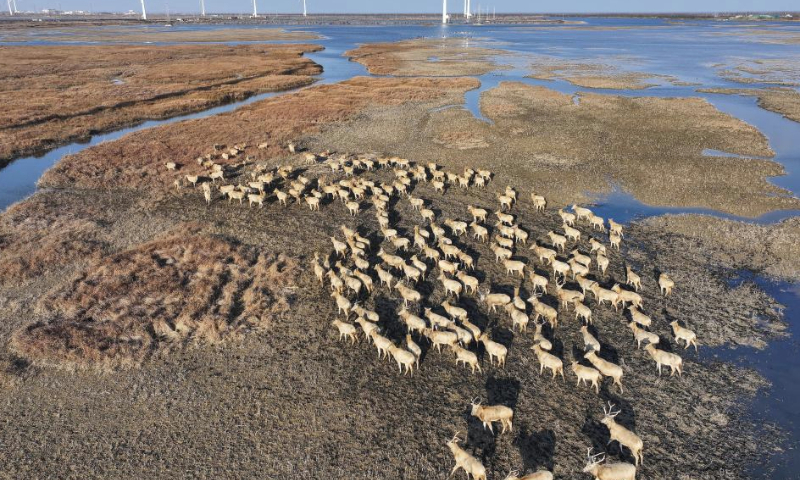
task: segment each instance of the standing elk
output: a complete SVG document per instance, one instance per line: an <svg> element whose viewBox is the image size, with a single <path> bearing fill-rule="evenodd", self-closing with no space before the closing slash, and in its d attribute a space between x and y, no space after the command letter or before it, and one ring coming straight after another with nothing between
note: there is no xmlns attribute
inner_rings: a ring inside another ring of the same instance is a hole
<svg viewBox="0 0 800 480"><path fill-rule="evenodd" d="M638 466L643 460L642 448L643 450L643 442L640 437L615 421L615 417L621 413L621 410L613 411L614 404L609 401L609 409L603 407L604 413L604 417L601 421L609 430L610 437L609 444L614 441L618 441L620 445L628 448L635 460L635 466Z"/></svg>
<svg viewBox="0 0 800 480"><path fill-rule="evenodd" d="M662 365L667 365L671 368L670 376L674 376L675 372L677 372L679 376L682 376L682 366L683 362L681 357L675 354L658 349L654 344L646 344L645 349L656 363L659 376L661 376L662 369Z"/></svg>
<svg viewBox="0 0 800 480"><path fill-rule="evenodd" d="M571 362L571 367L577 378L576 387L583 383L593 386L595 390L599 395L599 385L602 380L602 374L596 369L592 367L581 365L576 361Z"/></svg>
<svg viewBox="0 0 800 480"><path fill-rule="evenodd" d="M505 294L499 293L491 293L487 288L486 291L478 291L480 300L485 303L491 312L495 312L497 307L503 307L511 302L511 297Z"/></svg>
<svg viewBox="0 0 800 480"><path fill-rule="evenodd" d="M583 357L587 360L602 374L613 379L613 384L618 386L620 390L620 394L624 392L621 380L624 373L621 367L613 363L599 357L598 357L596 351L592 350L586 353Z"/></svg>
<svg viewBox="0 0 800 480"><path fill-rule="evenodd" d="M483 343L486 352L489 356L491 364L494 364L494 359L497 358L498 364L501 368L504 368L508 350L505 346L497 342L492 341L488 336L488 334L484 332L476 339Z"/></svg>
<svg viewBox="0 0 800 480"><path fill-rule="evenodd" d="M561 359L543 349L539 343L535 343L531 348L534 352L540 364L540 376L546 367L548 369L552 372L552 378L556 378L559 373L564 381L563 363Z"/></svg>
<svg viewBox="0 0 800 480"><path fill-rule="evenodd" d="M513 410L505 405L482 406L480 400L476 398L471 401L471 415L479 419L482 423L484 428L488 428L493 433L492 423L496 422L500 422L502 427L501 433L505 433L507 429L513 432Z"/></svg>
<svg viewBox="0 0 800 480"><path fill-rule="evenodd" d="M656 334L648 331L641 328L637 322L632 321L628 323L628 326L632 331L634 338L637 343L637 349L641 349L641 345L643 341L652 344L658 344L660 340L659 336Z"/></svg>
<svg viewBox="0 0 800 480"><path fill-rule="evenodd" d="M670 323L677 343L680 344L679 340L683 340L685 343L685 349L688 349L690 345L693 345L697 353L698 347L696 338L696 334L691 330L684 327L680 325L677 320Z"/></svg>
<svg viewBox="0 0 800 480"><path fill-rule="evenodd" d="M662 295L665 296L669 296L672 292L673 287L674 289L674 282L666 273L662 273L659 275L658 282Z"/></svg>
<svg viewBox="0 0 800 480"><path fill-rule="evenodd" d="M486 470L482 463L475 457L468 453L457 444L460 440L458 436L460 432L456 432L451 440L446 443L453 455L455 461L455 465L452 470L450 476L451 476L459 469L463 469L466 473L468 477L472 477L472 480L486 480Z"/></svg>

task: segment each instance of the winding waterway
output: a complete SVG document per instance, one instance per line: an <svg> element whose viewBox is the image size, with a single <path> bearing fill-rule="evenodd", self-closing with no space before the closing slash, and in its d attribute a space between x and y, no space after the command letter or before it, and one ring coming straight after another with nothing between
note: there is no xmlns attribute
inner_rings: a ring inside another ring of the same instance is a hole
<svg viewBox="0 0 800 480"><path fill-rule="evenodd" d="M588 24L602 30L580 29L546 26L367 26L315 26L309 29L324 36L318 42L326 49L307 56L323 66L324 71L316 84L338 82L360 75L369 75L365 68L343 56L344 52L362 43L395 41L418 37L454 37L474 39L474 44L495 45L513 54L496 58L499 64L511 64L511 69L499 70L480 76L481 87L466 94L464 103L443 108L466 108L478 119L488 121L478 107L482 93L507 80L543 86L572 95L579 102L579 91L615 95L673 97L702 96L720 110L753 125L766 135L776 156L772 159L785 167L786 174L769 180L796 196L800 187L800 125L759 107L753 97L697 93L700 88L751 88L764 86L758 84L744 85L721 78L714 65L737 58L790 57L800 55L800 46L754 43L751 38L720 35L717 22L699 22L678 26L656 19L585 19ZM773 342L763 351L748 348L707 350L702 355L702 361L729 361L755 369L772 383L770 390L760 393L751 406L751 414L758 420L777 423L789 436L785 453L770 456L765 464L753 466L752 476L794 479L800 470L800 456L793 453L800 442L800 414L793 401L800 396L800 350L796 340L800 334L800 286L744 275L740 281L754 282L786 306L785 318L789 325L790 338ZM581 88L562 80L549 81L526 78L531 55L544 55L566 59L613 58L628 69L671 76L693 85L679 85L659 80L657 86L643 90L610 90ZM0 170L0 211L34 193L37 181L45 171L65 156L107 141L112 141L133 132L166 124L218 114L286 92L274 92L255 96L243 101L165 120L148 121L136 126L92 137L88 142L67 145L37 157L20 158ZM742 219L707 209L645 206L625 191L615 188L611 193L597 198L595 209L599 214L627 222L639 218L670 213L698 213L761 223L771 223L800 214L800 211L776 211L755 219ZM219 29L225 26L174 26L171 30ZM720 152L705 152L710 155L738 156ZM26 43L42 45L48 42L30 41Z"/></svg>

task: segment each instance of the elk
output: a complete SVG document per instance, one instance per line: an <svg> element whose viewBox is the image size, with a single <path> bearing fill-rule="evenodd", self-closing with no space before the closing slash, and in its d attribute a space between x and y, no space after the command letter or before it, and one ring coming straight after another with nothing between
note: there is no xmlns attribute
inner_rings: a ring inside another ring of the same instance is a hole
<svg viewBox="0 0 800 480"><path fill-rule="evenodd" d="M473 216L474 223L482 222L486 222L486 218L488 214L487 210L481 208L477 208L471 205L467 207L468 212Z"/></svg>
<svg viewBox="0 0 800 480"><path fill-rule="evenodd" d="M641 287L641 280L640 276L633 271L630 266L626 265L626 285L633 286L635 291L639 291Z"/></svg>
<svg viewBox="0 0 800 480"><path fill-rule="evenodd" d="M477 355L473 352L456 345L451 347L456 356L456 363L457 365L462 362L466 365L471 366L471 374L472 372L474 375L476 368L479 373L483 373L479 364Z"/></svg>
<svg viewBox="0 0 800 480"><path fill-rule="evenodd" d="M521 287L518 286L514 287L514 296L512 300L513 305L518 309L524 312L525 312L526 308L526 306L525 302L521 299L519 295L520 293L520 288Z"/></svg>
<svg viewBox="0 0 800 480"><path fill-rule="evenodd" d="M491 312L495 312L497 307L503 307L507 304L511 302L511 298L508 295L500 293L491 293L488 289L484 292L478 291L480 300L485 303Z"/></svg>
<svg viewBox="0 0 800 480"><path fill-rule="evenodd" d="M563 209L558 209L558 213L561 218L563 223L568 225L570 226L574 226L575 224L576 217L574 213L565 212Z"/></svg>
<svg viewBox="0 0 800 480"><path fill-rule="evenodd" d="M596 252L599 254L605 255L606 254L606 250L605 246L594 238L590 238L589 242L590 244L590 253L594 253Z"/></svg>
<svg viewBox="0 0 800 480"><path fill-rule="evenodd" d="M372 337L371 335L373 331L380 332L380 328L377 324L370 321L360 316L354 321L361 327L361 328L369 344Z"/></svg>
<svg viewBox="0 0 800 480"><path fill-rule="evenodd" d="M547 285L549 282L547 278L541 275L538 275L535 271L531 270L529 274L530 279L533 287L533 293L539 292L540 288L542 292L545 293L547 292Z"/></svg>
<svg viewBox="0 0 800 480"><path fill-rule="evenodd" d="M421 318L409 312L404 308L398 312L398 315L405 324L410 332L423 332L427 327L427 323Z"/></svg>
<svg viewBox="0 0 800 480"><path fill-rule="evenodd" d="M401 373L406 373L410 373L413 377L413 368L417 361L417 356L411 352L395 345L391 345L388 350L397 363Z"/></svg>
<svg viewBox="0 0 800 480"><path fill-rule="evenodd" d="M451 262L447 260L438 260L437 264L442 274L443 273L448 273L454 276L458 271L458 263Z"/></svg>
<svg viewBox="0 0 800 480"><path fill-rule="evenodd" d="M441 305L447 313L452 319L460 321L464 320L468 318L468 314L467 310L457 306L453 305L446 301L442 301Z"/></svg>
<svg viewBox="0 0 800 480"><path fill-rule="evenodd" d="M405 276L408 281L413 281L415 284L418 283L423 273L415 267L410 265L404 264L403 267L403 271Z"/></svg>
<svg viewBox="0 0 800 480"><path fill-rule="evenodd" d="M381 282L381 285L386 285L390 290L395 279L393 275L388 271L384 270L380 265L376 265L375 269Z"/></svg>
<svg viewBox="0 0 800 480"><path fill-rule="evenodd" d="M493 434L493 428L492 424L500 421L502 429L501 433L505 433L507 429L513 432L513 410L507 406L501 405L485 406L481 405L480 399L476 398L471 401L471 415L479 419L482 423L484 428L488 428Z"/></svg>
<svg viewBox="0 0 800 480"><path fill-rule="evenodd" d="M624 372L621 367L597 356L597 354L593 349L584 354L584 358L587 360L602 374L613 379L613 384L618 386L620 390L620 394L624 392L621 380Z"/></svg>
<svg viewBox="0 0 800 480"><path fill-rule="evenodd" d="M335 272L331 270L327 272L327 277L328 275L331 285L331 290L337 293L341 293L345 285L343 281L337 276Z"/></svg>
<svg viewBox="0 0 800 480"><path fill-rule="evenodd" d="M696 334L691 330L680 325L677 320L670 323L677 343L680 344L680 340L685 341L685 349L688 349L690 345L693 345L697 353L698 347L696 339Z"/></svg>
<svg viewBox="0 0 800 480"><path fill-rule="evenodd" d="M200 177L196 175L187 175L186 174L185 179L195 187L198 182Z"/></svg>
<svg viewBox="0 0 800 480"><path fill-rule="evenodd" d="M536 211L539 212L543 212L545 209L547 204L545 196L534 194L536 193L531 193L531 199Z"/></svg>
<svg viewBox="0 0 800 480"><path fill-rule="evenodd" d="M524 277L524 270L526 266L524 262L508 259L502 261L508 275L513 275L519 273L521 277Z"/></svg>
<svg viewBox="0 0 800 480"><path fill-rule="evenodd" d="M406 264L403 258L398 256L385 253L383 249L381 248L378 253L378 257L384 262L392 268L397 269L395 270L403 271L403 268Z"/></svg>
<svg viewBox="0 0 800 480"><path fill-rule="evenodd" d="M570 274L571 268L569 264L556 259L552 259L550 263L551 265L553 278L556 280L560 277L565 278Z"/></svg>
<svg viewBox="0 0 800 480"><path fill-rule="evenodd" d="M457 280L450 279L445 276L444 272L441 272L438 278L441 282L445 290L445 294L448 295L452 293L458 299L463 288L461 283Z"/></svg>
<svg viewBox="0 0 800 480"><path fill-rule="evenodd" d="M543 350L549 351L552 350L552 343L542 334L544 322L535 321L534 344L539 344Z"/></svg>
<svg viewBox="0 0 800 480"><path fill-rule="evenodd" d="M525 312L518 309L513 303L509 303L504 307L509 314L512 320L512 330L514 330L518 327L520 332L526 331L529 318Z"/></svg>
<svg viewBox="0 0 800 480"><path fill-rule="evenodd" d="M641 349L641 343L644 341L651 344L658 344L660 340L659 336L656 334L643 329L634 321L628 322L628 326L632 331L634 338L637 343L637 349Z"/></svg>
<svg viewBox="0 0 800 480"><path fill-rule="evenodd" d="M610 244L612 248L616 248L618 251L620 250L621 236L615 233L610 233L609 238Z"/></svg>
<svg viewBox="0 0 800 480"><path fill-rule="evenodd" d="M509 226L513 224L514 220L514 215L503 213L503 212L499 210L494 212L495 215L498 219L500 223L504 224Z"/></svg>
<svg viewBox="0 0 800 480"><path fill-rule="evenodd" d="M475 221L469 225L472 230L474 238L482 242L488 241L488 231L485 227L478 225Z"/></svg>
<svg viewBox="0 0 800 480"><path fill-rule="evenodd" d="M334 248L336 255L344 257L345 253L347 252L348 246L345 242L341 242L332 236L330 238Z"/></svg>
<svg viewBox="0 0 800 480"><path fill-rule="evenodd" d="M365 273L358 270L353 273L362 283L364 287L368 293L372 293L373 289L373 281L371 277Z"/></svg>
<svg viewBox="0 0 800 480"><path fill-rule="evenodd" d="M582 326L580 329L584 342L585 346L585 350L592 350L596 352L599 352L601 348L599 341L588 331L588 326Z"/></svg>
<svg viewBox="0 0 800 480"><path fill-rule="evenodd" d="M603 276L605 274L610 262L608 258L604 255L598 254L596 259L598 266L598 268Z"/></svg>
<svg viewBox="0 0 800 480"><path fill-rule="evenodd" d="M421 198L418 198L410 195L408 198L411 205L413 209L419 211L422 207L423 209L425 201Z"/></svg>
<svg viewBox="0 0 800 480"><path fill-rule="evenodd" d="M207 204L211 204L212 197L210 188L206 188L207 183L203 183L203 189L204 199L206 200Z"/></svg>
<svg viewBox="0 0 800 480"><path fill-rule="evenodd" d="M343 296L338 292L334 292L330 295L336 300L337 308L337 313L343 312L347 315L349 315L351 307L351 303L347 298Z"/></svg>
<svg viewBox="0 0 800 480"><path fill-rule="evenodd" d="M451 476L459 469L463 469L467 474L469 479L470 475L473 480L486 480L486 470L482 463L475 457L471 455L461 448L458 444L460 440L458 436L459 432L456 432L451 440L445 443L451 451L454 457L455 463L450 475Z"/></svg>
<svg viewBox="0 0 800 480"><path fill-rule="evenodd" d="M254 203L259 205L261 209L262 207L263 209L263 203L265 198L265 194L248 194L247 197L249 202L249 206L253 207L252 206Z"/></svg>
<svg viewBox="0 0 800 480"><path fill-rule="evenodd" d="M548 231L547 235L551 240L554 247L563 252L565 249L567 238L552 231Z"/></svg>
<svg viewBox="0 0 800 480"><path fill-rule="evenodd" d="M400 294L403 300L405 306L407 306L409 302L418 303L421 299L421 294L417 291L406 286L399 282L397 282L394 287Z"/></svg>
<svg viewBox="0 0 800 480"><path fill-rule="evenodd" d="M576 248L570 252L570 253L575 261L587 267L591 266L591 257L583 254Z"/></svg>
<svg viewBox="0 0 800 480"><path fill-rule="evenodd" d="M369 334L369 336L376 348L378 353L379 359L382 359L385 355L387 358L390 354L390 350L394 345L391 340L390 340L379 333L379 329L372 329Z"/></svg>
<svg viewBox="0 0 800 480"><path fill-rule="evenodd" d="M642 326L649 327L652 323L652 319L647 315L639 311L636 307L632 305L628 309L630 313L632 321L633 321Z"/></svg>
<svg viewBox="0 0 800 480"><path fill-rule="evenodd" d="M498 245L492 245L491 249L495 255L497 263L503 261L510 259L513 254L511 250L501 247Z"/></svg>
<svg viewBox="0 0 800 480"><path fill-rule="evenodd" d="M357 331L354 325L336 319L330 323L337 328L339 333L339 339L340 341L343 337L346 341L349 338L354 345L356 341L356 333Z"/></svg>
<svg viewBox="0 0 800 480"><path fill-rule="evenodd" d="M428 267L425 263L418 259L419 258L415 255L410 256L410 260L415 268L419 270L421 274L422 279L424 279Z"/></svg>
<svg viewBox="0 0 800 480"><path fill-rule="evenodd" d="M630 303L638 308L642 308L642 300L641 296L634 292L622 289L619 284L615 284L611 290L617 293L619 297L619 302L621 302L624 309L627 303Z"/></svg>
<svg viewBox="0 0 800 480"><path fill-rule="evenodd" d="M433 327L449 328L453 323L450 319L434 312L429 308L424 308L425 316L430 322Z"/></svg>
<svg viewBox="0 0 800 480"><path fill-rule="evenodd" d="M589 268L587 267L573 258L568 261L569 266L572 273L573 280L575 280L577 276L584 276L589 274Z"/></svg>
<svg viewBox="0 0 800 480"><path fill-rule="evenodd" d="M436 347L437 352L441 352L440 347L443 345L452 347L456 345L458 341L458 337L456 333L448 331L439 331L426 328L422 333L431 341L432 345Z"/></svg>
<svg viewBox="0 0 800 480"><path fill-rule="evenodd" d="M245 197L245 192L243 191L232 191L228 193L229 203L234 199L239 201L240 205L242 204L243 200ZM251 204L252 206L252 201Z"/></svg>
<svg viewBox="0 0 800 480"><path fill-rule="evenodd" d="M458 259L460 260L461 264L464 269L474 270L474 259L469 255L463 252L458 252Z"/></svg>
<svg viewBox="0 0 800 480"><path fill-rule="evenodd" d="M411 334L406 334L406 344L409 351L414 354L415 358L416 358L415 363L418 370L419 368L419 360L422 354L422 351L418 344L412 339Z"/></svg>
<svg viewBox="0 0 800 480"><path fill-rule="evenodd" d="M603 218L593 214L589 219L591 225L593 230L596 229L602 231L600 232L604 232L606 231Z"/></svg>
<svg viewBox="0 0 800 480"><path fill-rule="evenodd" d="M553 475L551 472L544 470L537 471L537 472L525 475L523 477L519 477L519 472L515 470L511 470L504 480L553 480Z"/></svg>
<svg viewBox="0 0 800 480"><path fill-rule="evenodd" d="M556 258L557 252L553 250L543 247L539 246L534 243L530 248L538 258L539 262L544 262L546 261L551 263Z"/></svg>
<svg viewBox="0 0 800 480"><path fill-rule="evenodd" d="M581 232L579 230L569 226L565 224L561 227L564 229L565 235L568 240L577 242L580 241L581 236Z"/></svg>
<svg viewBox="0 0 800 480"><path fill-rule="evenodd" d="M575 309L576 315L576 320L583 320L588 324L592 324L592 313L591 309L582 303L576 300L573 300L573 304Z"/></svg>
<svg viewBox="0 0 800 480"><path fill-rule="evenodd" d="M556 295L563 309L567 309L570 304L577 300L578 301L582 302L585 297L583 293L573 290L563 288L564 282L560 282L556 281Z"/></svg>
<svg viewBox="0 0 800 480"><path fill-rule="evenodd" d="M604 452L593 456L591 447L588 451L587 463L582 472L591 474L596 480L635 480L636 474L636 467L631 464L622 462L620 463L604 464L605 456Z"/></svg>
<svg viewBox="0 0 800 480"><path fill-rule="evenodd" d="M635 466L638 466L643 460L642 448L643 450L643 443L640 437L615 421L615 417L621 413L621 410L613 411L614 404L608 401L609 409L603 407L604 417L601 421L609 430L610 437L609 444L615 440L622 446L626 447L630 450L635 461Z"/></svg>
<svg viewBox="0 0 800 480"><path fill-rule="evenodd" d="M168 171L173 171L177 169L177 164L174 162L167 162L166 161L165 166Z"/></svg>
<svg viewBox="0 0 800 480"><path fill-rule="evenodd" d="M557 310L550 306L538 300L537 295L533 295L526 300L534 307L534 322L537 322L541 317L548 321L552 328L556 328L558 324L557 318L558 314Z"/></svg>
<svg viewBox="0 0 800 480"><path fill-rule="evenodd" d="M661 273L658 278L658 282L661 292L663 296L669 296L674 288L674 282L666 273Z"/></svg>
<svg viewBox="0 0 800 480"><path fill-rule="evenodd" d="M598 305L601 305L607 301L610 304L614 306L615 310L618 310L618 305L620 301L618 293L612 290L609 290L601 287L599 284L595 283L595 284L591 286L591 290L595 296Z"/></svg>
<svg viewBox="0 0 800 480"><path fill-rule="evenodd" d="M319 210L320 201L319 198L312 196L307 196L306 198L305 196L305 201L309 207L311 211Z"/></svg>
<svg viewBox="0 0 800 480"><path fill-rule="evenodd" d="M483 333L476 339L484 344L484 347L490 359L490 363L494 364L494 359L497 358L499 367L504 367L507 354L507 348L501 344L493 341L489 338L487 333Z"/></svg>
<svg viewBox="0 0 800 480"><path fill-rule="evenodd" d="M459 221L455 221L451 219L446 219L443 223L449 228L450 228L454 235L459 236L466 233L468 225L467 223Z"/></svg>
<svg viewBox="0 0 800 480"><path fill-rule="evenodd" d="M658 349L654 344L646 344L645 349L656 363L659 376L661 375L661 369L662 365L667 365L671 368L670 376L674 376L674 373L677 372L679 376L682 376L682 366L683 362L681 357L675 354Z"/></svg>
<svg viewBox="0 0 800 480"><path fill-rule="evenodd" d="M598 282L588 279L580 275L576 275L575 279L581 288L585 296L587 291L592 291L593 286Z"/></svg>
<svg viewBox="0 0 800 480"><path fill-rule="evenodd" d="M435 213L431 210L426 208L422 208L420 211L420 215L422 216L423 220L425 220L431 223L433 223L435 219Z"/></svg>
<svg viewBox="0 0 800 480"><path fill-rule="evenodd" d="M527 241L529 237L529 233L517 226L515 226L514 229L514 234L513 234L515 242L520 242L524 244L522 245L527 245Z"/></svg>
<svg viewBox="0 0 800 480"><path fill-rule="evenodd" d="M571 207L576 216L577 220L587 219L591 217L594 213L589 209L584 207L580 207L574 204Z"/></svg>
<svg viewBox="0 0 800 480"><path fill-rule="evenodd" d="M479 284L478 279L464 272L460 271L455 275L463 284L467 293L473 294L477 291Z"/></svg>
<svg viewBox="0 0 800 480"><path fill-rule="evenodd" d="M610 218L608 219L609 223L610 232L615 234L619 236L621 239L624 235L623 234L623 226L614 221L614 220Z"/></svg>
<svg viewBox="0 0 800 480"><path fill-rule="evenodd" d="M602 380L602 374L596 369L592 367L581 365L576 361L571 362L571 367L577 378L576 388L583 383L594 387L597 394L599 394L599 384Z"/></svg>
<svg viewBox="0 0 800 480"><path fill-rule="evenodd" d="M531 348L534 352L540 364L540 376L546 368L552 371L552 378L555 378L559 373L564 381L563 363L561 359L543 349L539 343L535 343Z"/></svg>
<svg viewBox="0 0 800 480"><path fill-rule="evenodd" d="M511 210L511 209L513 205L513 199L510 197L506 195L498 195L497 198L501 205L501 209L506 209Z"/></svg>

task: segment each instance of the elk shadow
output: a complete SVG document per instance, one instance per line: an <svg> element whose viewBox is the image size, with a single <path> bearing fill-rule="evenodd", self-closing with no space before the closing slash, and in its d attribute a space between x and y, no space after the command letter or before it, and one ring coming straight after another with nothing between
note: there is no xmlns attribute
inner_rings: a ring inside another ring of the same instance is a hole
<svg viewBox="0 0 800 480"><path fill-rule="evenodd" d="M512 378L498 378L492 375L486 379L486 405L504 405L515 411L521 389L521 382Z"/></svg>
<svg viewBox="0 0 800 480"><path fill-rule="evenodd" d="M513 444L518 447L523 461L524 468L523 472L528 471L535 471L543 467L550 471L554 469L554 459L556 440L555 433L549 429L543 429L536 431L528 431L528 426L524 425L520 428L520 432L514 440Z"/></svg>

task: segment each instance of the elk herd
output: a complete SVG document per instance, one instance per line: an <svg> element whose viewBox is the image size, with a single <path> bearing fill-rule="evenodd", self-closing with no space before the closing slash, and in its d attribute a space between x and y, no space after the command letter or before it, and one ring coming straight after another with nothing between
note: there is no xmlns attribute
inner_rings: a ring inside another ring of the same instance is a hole
<svg viewBox="0 0 800 480"><path fill-rule="evenodd" d="M449 172L435 163L419 164L397 157L361 156L297 153L310 168L253 166L246 184L224 184L228 176L247 177L244 171L233 176L216 158L228 160L241 156L247 146L215 147L214 152L196 160L207 174L182 176L189 185L200 186L207 204L215 200L215 191L228 200L263 208L267 202L287 207L291 201L314 212L340 204L359 221L357 228L342 225L330 239L330 252L315 254L309 265L319 283L329 290L339 316L330 323L341 341L353 347L363 338L380 359L392 359L401 375L413 375L419 369L424 351L450 356L455 365L477 375L486 371L486 361L494 368L505 368L511 348L496 337L497 326L506 323L511 330L530 337L540 375L565 379L563 354L553 348L561 324L572 324L583 340L582 353L569 361L576 388L588 388L599 394L606 378L623 395L623 367L604 357L602 330L593 312L611 309L632 331L631 344L654 361L659 377L663 366L670 367L670 375L682 375L682 357L659 347L662 338L656 328L670 329L676 343L698 348L696 334L677 320L663 326L647 315L641 291L646 285L632 264L626 264L624 281L609 276L610 251L619 252L625 236L623 226L579 205L558 209L561 226L535 237L533 230L520 224L520 213L527 209L535 215L546 213L547 199L532 191L528 203L516 189L509 186L496 194L496 205L447 205L459 218L444 217L431 200L416 195L416 186L428 184L436 194L447 196L448 189L485 188L495 181L492 172L467 168L460 173ZM635 463L605 463L605 454L588 452L585 472L600 480L633 480L642 459L643 443L639 436L614 420L621 413L610 403L601 421L609 433L609 440L629 450ZM514 411L505 405L485 405L475 398L469 411L493 434L499 425L498 436L513 430ZM486 479L486 467L459 444L463 441L458 431L446 444L455 459L454 473L460 469L474 480ZM377 292L397 300L395 311L375 311L367 307ZM664 272L656 278L660 296L671 296L676 283ZM487 272L516 283L513 293L494 289ZM552 472L541 471L520 477L512 470L505 479L553 479ZM386 326L395 319L403 335L389 335ZM476 258L478 247L492 253ZM403 220L414 230L399 225L401 206ZM366 221L365 215L374 215L374 223ZM170 161L168 171L179 167ZM368 232L367 223L378 227Z"/></svg>

